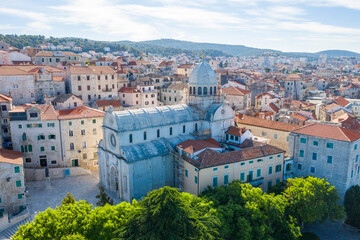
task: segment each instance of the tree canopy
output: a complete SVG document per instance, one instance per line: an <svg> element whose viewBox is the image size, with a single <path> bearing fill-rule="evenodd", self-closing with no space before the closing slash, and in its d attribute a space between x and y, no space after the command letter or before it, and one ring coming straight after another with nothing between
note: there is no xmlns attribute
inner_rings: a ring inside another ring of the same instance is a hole
<svg viewBox="0 0 360 240"><path fill-rule="evenodd" d="M359 184L354 186L350 187L347 191L345 195L344 202L345 209L347 217L346 222L347 223L355 227L360 228L360 188Z"/></svg>

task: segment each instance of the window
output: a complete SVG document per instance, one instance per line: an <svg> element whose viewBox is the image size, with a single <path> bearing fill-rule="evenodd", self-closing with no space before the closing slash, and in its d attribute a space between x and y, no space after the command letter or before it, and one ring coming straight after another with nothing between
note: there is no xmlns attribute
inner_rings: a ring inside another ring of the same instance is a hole
<svg viewBox="0 0 360 240"><path fill-rule="evenodd" d="M215 187L218 185L218 177L213 177L213 181L212 186Z"/></svg>
<svg viewBox="0 0 360 240"><path fill-rule="evenodd" d="M16 181L16 187L21 187L21 180L17 180L19 181Z"/></svg>
<svg viewBox="0 0 360 240"><path fill-rule="evenodd" d="M132 143L133 141L132 134L129 134L129 143Z"/></svg>
<svg viewBox="0 0 360 240"><path fill-rule="evenodd" d="M188 170L185 169L185 177L188 177Z"/></svg>
<svg viewBox="0 0 360 240"><path fill-rule="evenodd" d="M74 150L74 143L70 143L70 150Z"/></svg>
<svg viewBox="0 0 360 240"><path fill-rule="evenodd" d="M90 89L90 85L88 85L87 88L88 92Z"/></svg>
<svg viewBox="0 0 360 240"><path fill-rule="evenodd" d="M227 174L225 175L224 176L224 183L225 185L229 183L229 175Z"/></svg>
<svg viewBox="0 0 360 240"><path fill-rule="evenodd" d="M82 145L82 148L86 148L86 141L84 141Z"/></svg>
<svg viewBox="0 0 360 240"><path fill-rule="evenodd" d="M81 86L78 86L78 91L81 91Z"/></svg>
<svg viewBox="0 0 360 240"><path fill-rule="evenodd" d="M356 160L355 160L357 164L359 156L360 155L356 155Z"/></svg>
<svg viewBox="0 0 360 240"><path fill-rule="evenodd" d="M358 149L357 148L357 144L354 145L354 150Z"/></svg>
<svg viewBox="0 0 360 240"><path fill-rule="evenodd" d="M83 159L87 159L87 154L85 153L83 153Z"/></svg>
<svg viewBox="0 0 360 240"><path fill-rule="evenodd" d="M147 135L146 130L143 134L144 141L145 140L147 139Z"/></svg>
<svg viewBox="0 0 360 240"><path fill-rule="evenodd" d="M186 131L186 127L187 126L183 125L183 133L187 132Z"/></svg>
<svg viewBox="0 0 360 240"><path fill-rule="evenodd" d="M312 156L312 160L317 160L317 153L313 153Z"/></svg>
<svg viewBox="0 0 360 240"><path fill-rule="evenodd" d="M45 151L45 147L43 146L41 147L40 148L41 153L42 152Z"/></svg>
<svg viewBox="0 0 360 240"><path fill-rule="evenodd" d="M272 174L273 168L272 166L269 166L268 173L270 176Z"/></svg>
<svg viewBox="0 0 360 240"><path fill-rule="evenodd" d="M253 180L253 172L251 169L248 173L248 180L249 182Z"/></svg>
<svg viewBox="0 0 360 240"><path fill-rule="evenodd" d="M274 139L277 139L278 135L276 134L274 134Z"/></svg>
<svg viewBox="0 0 360 240"><path fill-rule="evenodd" d="M18 128L21 129L22 127L21 123L20 125L19 123Z"/></svg>
<svg viewBox="0 0 360 240"><path fill-rule="evenodd" d="M269 181L268 184L268 189L272 187L272 181Z"/></svg>
<svg viewBox="0 0 360 240"><path fill-rule="evenodd" d="M21 167L18 166L14 167L14 171L15 173L19 173L20 172L20 168Z"/></svg>
<svg viewBox="0 0 360 240"><path fill-rule="evenodd" d="M56 164L58 162L56 160L52 160L51 163L52 164Z"/></svg>
<svg viewBox="0 0 360 240"><path fill-rule="evenodd" d="M299 163L298 166L298 170L302 170L302 164Z"/></svg>
<svg viewBox="0 0 360 240"><path fill-rule="evenodd" d="M17 198L20 199L24 198L23 197L23 194L18 194Z"/></svg>
<svg viewBox="0 0 360 240"><path fill-rule="evenodd" d="M278 172L281 172L282 166L281 164L277 165L276 164L275 170L276 174Z"/></svg>
<svg viewBox="0 0 360 240"><path fill-rule="evenodd" d="M318 141L313 141L313 145L316 146L318 146Z"/></svg>
<svg viewBox="0 0 360 240"><path fill-rule="evenodd" d="M198 125L199 124L195 123L195 131L198 131Z"/></svg>
<svg viewBox="0 0 360 240"><path fill-rule="evenodd" d="M248 164L252 164L253 162L253 160L252 160L248 162L250 163Z"/></svg>
<svg viewBox="0 0 360 240"><path fill-rule="evenodd" d="M32 128L32 124L27 124L27 128Z"/></svg>
<svg viewBox="0 0 360 240"><path fill-rule="evenodd" d="M229 167L229 165L225 165L224 168L224 169L228 169Z"/></svg>
<svg viewBox="0 0 360 240"><path fill-rule="evenodd" d="M56 137L53 133L52 135L50 135L49 134L48 139L56 139Z"/></svg>
<svg viewBox="0 0 360 240"><path fill-rule="evenodd" d="M169 132L170 136L171 135L173 134L173 130L172 127L170 127Z"/></svg>
<svg viewBox="0 0 360 240"><path fill-rule="evenodd" d="M31 162L31 158L26 158L25 161L26 162L28 163Z"/></svg>
<svg viewBox="0 0 360 240"><path fill-rule="evenodd" d="M304 150L300 150L299 155L299 157L304 157Z"/></svg>
<svg viewBox="0 0 360 240"><path fill-rule="evenodd" d="M333 143L331 143L327 142L326 145L327 148L332 149L333 149Z"/></svg>
<svg viewBox="0 0 360 240"><path fill-rule="evenodd" d="M28 145L29 152L30 152L34 151L32 149L32 145Z"/></svg>
<svg viewBox="0 0 360 240"><path fill-rule="evenodd" d="M34 112L36 113L30 113L30 118L37 118L38 117L38 113Z"/></svg>
<svg viewBox="0 0 360 240"><path fill-rule="evenodd" d="M81 120L81 124L83 125L84 124L84 120Z"/></svg>
<svg viewBox="0 0 360 240"><path fill-rule="evenodd" d="M270 156L269 158L270 160L273 159L273 156Z"/></svg>
<svg viewBox="0 0 360 240"><path fill-rule="evenodd" d="M266 132L262 132L262 136L266 136Z"/></svg>
<svg viewBox="0 0 360 240"><path fill-rule="evenodd" d="M198 169L196 168L193 169L195 170L193 171L198 172Z"/></svg>
<svg viewBox="0 0 360 240"><path fill-rule="evenodd" d="M202 91L201 87L198 87L198 95L202 95Z"/></svg>
<svg viewBox="0 0 360 240"><path fill-rule="evenodd" d="M81 130L81 135L84 136L85 134L85 130Z"/></svg>
<svg viewBox="0 0 360 240"><path fill-rule="evenodd" d="M97 133L97 129L95 128L93 128L93 135L96 135Z"/></svg>
<svg viewBox="0 0 360 240"><path fill-rule="evenodd" d="M195 184L198 184L198 177L196 176L195 175L194 180Z"/></svg>
<svg viewBox="0 0 360 240"><path fill-rule="evenodd" d="M38 138L38 140L45 140L45 136L43 135L39 135Z"/></svg>
<svg viewBox="0 0 360 240"><path fill-rule="evenodd" d="M332 156L327 156L327 162L328 164L332 164Z"/></svg>
<svg viewBox="0 0 360 240"><path fill-rule="evenodd" d="M353 178L353 169L351 172L351 178Z"/></svg>
<svg viewBox="0 0 360 240"><path fill-rule="evenodd" d="M241 162L240 165L243 166L245 165L245 162Z"/></svg>
<svg viewBox="0 0 360 240"><path fill-rule="evenodd" d="M47 126L50 127L55 127L55 123L48 123Z"/></svg>
<svg viewBox="0 0 360 240"><path fill-rule="evenodd" d="M244 182L245 180L245 173L243 172L241 173L240 174L240 181Z"/></svg>
<svg viewBox="0 0 360 240"><path fill-rule="evenodd" d="M261 169L257 169L257 177L261 177Z"/></svg>
<svg viewBox="0 0 360 240"><path fill-rule="evenodd" d="M27 139L26 133L23 133L22 138L23 141L26 141Z"/></svg>
<svg viewBox="0 0 360 240"><path fill-rule="evenodd" d="M71 130L69 130L69 136L73 136L73 131Z"/></svg>
<svg viewBox="0 0 360 240"><path fill-rule="evenodd" d="M95 124L96 123L96 119L93 119L92 122L93 123Z"/></svg>
<svg viewBox="0 0 360 240"><path fill-rule="evenodd" d="M55 146L51 146L51 151L55 151Z"/></svg>
<svg viewBox="0 0 360 240"><path fill-rule="evenodd" d="M300 138L300 143L302 143L306 144L306 138Z"/></svg>
<svg viewBox="0 0 360 240"><path fill-rule="evenodd" d="M216 167L212 169L214 170L212 171L217 171L219 169Z"/></svg>
<svg viewBox="0 0 360 240"><path fill-rule="evenodd" d="M315 173L315 167L311 167L310 170L311 173Z"/></svg>

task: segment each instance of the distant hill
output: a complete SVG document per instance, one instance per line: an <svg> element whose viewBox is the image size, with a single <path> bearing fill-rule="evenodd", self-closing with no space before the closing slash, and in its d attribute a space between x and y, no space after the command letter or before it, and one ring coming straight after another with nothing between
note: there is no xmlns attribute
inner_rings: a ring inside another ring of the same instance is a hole
<svg viewBox="0 0 360 240"><path fill-rule="evenodd" d="M164 39L138 42L128 41L97 41L86 39L69 37L57 38L53 37L47 38L41 35L6 35L0 34L0 40L21 49L26 46L38 46L47 44L64 45L71 42L77 46L82 47L83 51L87 51L94 50L98 52L104 51L104 47L110 47L111 51L127 51L132 53L136 56L139 56L141 52L147 53L158 54L164 56L172 56L184 53L190 56L201 56L202 52L207 56L215 57L220 56L257 56L266 52L293 57L304 57L317 58L322 54L326 54L330 57L360 57L360 53L342 50L328 50L314 53L298 52L283 52L275 50L254 48L241 45L235 45L208 43L201 43L169 39Z"/></svg>

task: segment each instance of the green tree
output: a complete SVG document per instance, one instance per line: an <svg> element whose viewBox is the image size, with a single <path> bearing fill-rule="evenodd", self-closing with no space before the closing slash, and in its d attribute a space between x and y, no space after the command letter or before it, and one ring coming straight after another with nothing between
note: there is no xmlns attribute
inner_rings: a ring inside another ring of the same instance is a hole
<svg viewBox="0 0 360 240"><path fill-rule="evenodd" d="M67 194L63 199L61 203L62 207L64 205L73 204L77 201L76 200L74 196L72 194L68 193Z"/></svg>
<svg viewBox="0 0 360 240"><path fill-rule="evenodd" d="M288 207L288 212L300 222L298 223L313 223L319 220L323 222L328 219L332 221L344 219L345 215L344 208L339 203L340 198L335 187L329 184L325 179L321 179L310 176L306 178L296 178L287 180L287 187L284 192L284 196L287 198L289 204Z"/></svg>
<svg viewBox="0 0 360 240"><path fill-rule="evenodd" d="M245 184L238 181L234 181L227 186L222 186L204 191L201 196L206 199L213 201L218 216L221 222L220 235L225 239L257 240L266 239L281 239L286 240L297 239L300 235L300 229L296 224L292 217L287 215L285 211L287 204L286 198L281 195L276 196L272 194L263 193L261 189L252 187L250 184Z"/></svg>
<svg viewBox="0 0 360 240"><path fill-rule="evenodd" d="M345 209L347 217L346 222L347 223L355 227L360 228L360 187L359 185L355 185L348 189L345 195L344 202Z"/></svg>
<svg viewBox="0 0 360 240"><path fill-rule="evenodd" d="M104 187L102 186L99 187L100 192L97 196L96 194L96 198L100 200L95 204L98 206L103 206L107 204L113 205L114 203L113 204L113 199L109 196L108 196L104 190Z"/></svg>
<svg viewBox="0 0 360 240"><path fill-rule="evenodd" d="M274 193L276 195L283 194L284 190L285 192L286 186L286 182L280 182L272 186L268 189L268 193Z"/></svg>
<svg viewBox="0 0 360 240"><path fill-rule="evenodd" d="M186 193L180 193L176 188L165 187L151 192L139 202L133 201L133 206L135 210L131 212L128 224L118 232L120 239L138 240L147 239L157 240L166 239L170 240L191 239L216 239L218 232L219 220L215 214L215 210L211 208L210 203L193 195Z"/></svg>

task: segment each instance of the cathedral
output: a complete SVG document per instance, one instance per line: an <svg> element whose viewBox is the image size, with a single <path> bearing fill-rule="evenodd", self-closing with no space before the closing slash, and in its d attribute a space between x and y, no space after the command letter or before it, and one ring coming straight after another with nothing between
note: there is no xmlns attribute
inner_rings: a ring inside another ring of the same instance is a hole
<svg viewBox="0 0 360 240"><path fill-rule="evenodd" d="M110 108L103 118L103 139L99 142L98 151L100 184L105 188L116 193L117 197L124 201L131 202L133 198L138 199L144 196L150 191L165 186L176 186L176 176L175 163L172 154L175 145L189 139L202 139L211 137L220 142L225 142L225 131L234 124L234 112L230 106L225 104L220 92L220 87L215 72L206 62L203 61L194 68L189 78L187 104L157 107L120 111L114 111Z"/></svg>

